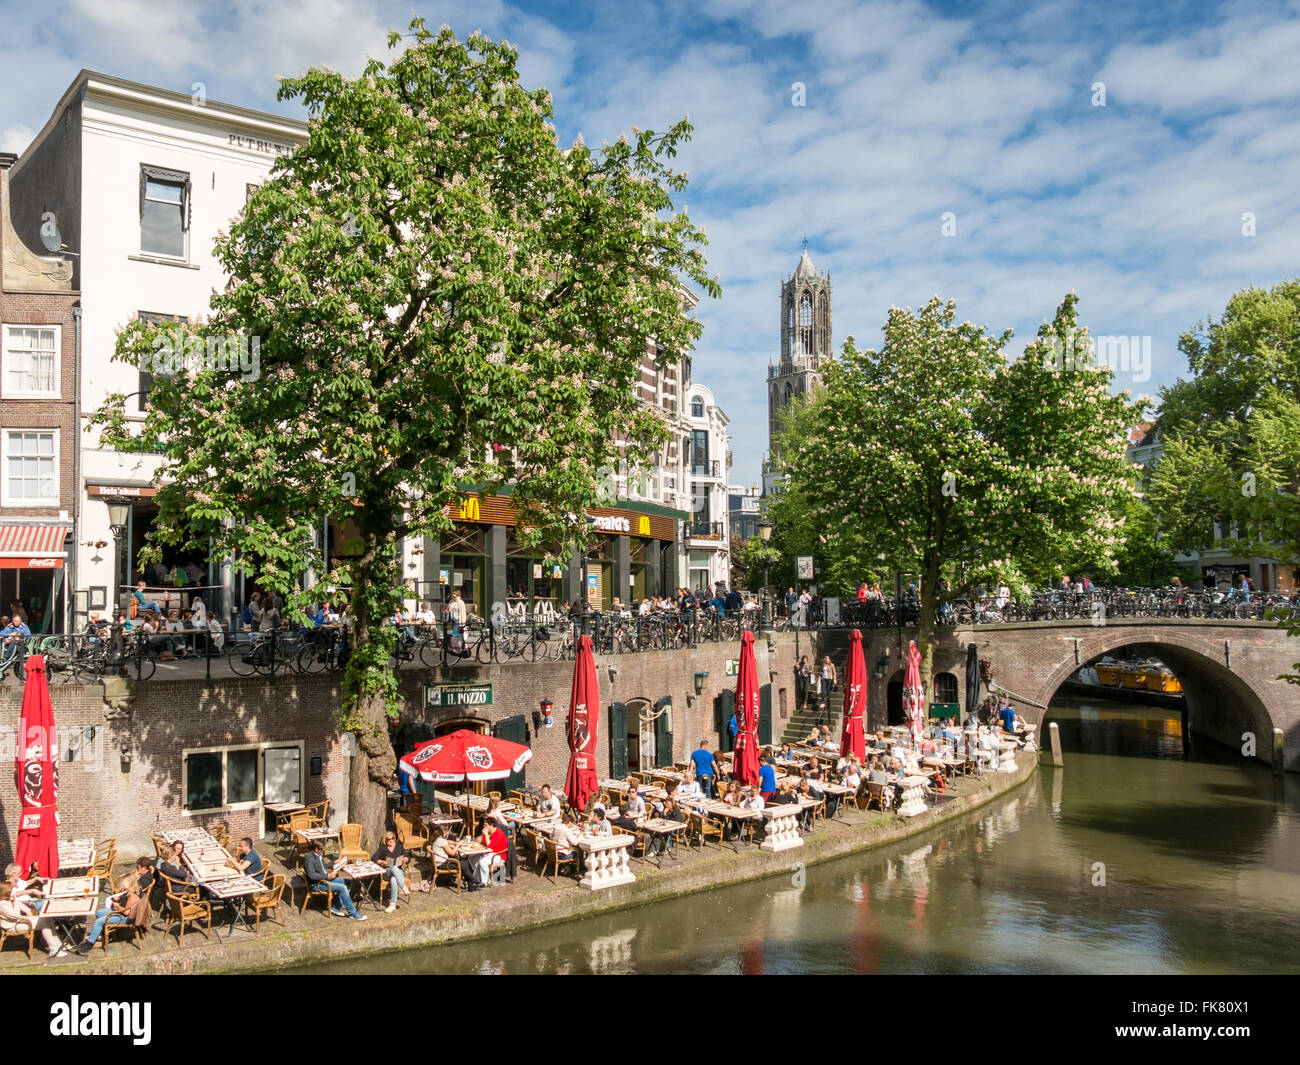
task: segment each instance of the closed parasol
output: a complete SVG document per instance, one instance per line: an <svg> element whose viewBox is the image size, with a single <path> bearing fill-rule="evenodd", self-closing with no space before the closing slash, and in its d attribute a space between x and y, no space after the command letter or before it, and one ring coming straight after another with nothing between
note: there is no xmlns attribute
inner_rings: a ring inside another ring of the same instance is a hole
<svg viewBox="0 0 1300 1065"><path fill-rule="evenodd" d="M840 750L841 758L852 754L861 761L866 757L864 726L864 716L867 692L867 684L862 635L858 629L850 631L850 647L845 682L844 726Z"/></svg>

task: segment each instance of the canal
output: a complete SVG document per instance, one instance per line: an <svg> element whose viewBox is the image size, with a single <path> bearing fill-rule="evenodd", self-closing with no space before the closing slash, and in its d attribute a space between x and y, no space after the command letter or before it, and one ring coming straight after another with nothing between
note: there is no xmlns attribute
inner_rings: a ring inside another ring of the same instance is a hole
<svg viewBox="0 0 1300 1065"><path fill-rule="evenodd" d="M1177 715L1162 709L1059 695L1048 716L1060 725L1066 764L1064 771L1044 768L1022 788L998 803L896 845L792 872L788 879L773 878L530 932L294 970L321 973L677 973L1195 973L1300 972L1300 780L1275 779L1266 768L1208 741L1186 741Z"/></svg>

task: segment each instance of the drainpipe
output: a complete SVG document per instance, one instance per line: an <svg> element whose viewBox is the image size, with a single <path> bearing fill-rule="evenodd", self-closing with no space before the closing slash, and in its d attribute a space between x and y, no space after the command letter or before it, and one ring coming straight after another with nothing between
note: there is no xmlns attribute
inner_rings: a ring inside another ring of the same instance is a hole
<svg viewBox="0 0 1300 1065"><path fill-rule="evenodd" d="M72 309L74 324L74 347L73 450L73 546L69 577L67 585L65 632L72 633L75 628L75 608L78 572L78 562L82 529L82 496L80 446L81 433L80 418L81 387L82 311L81 305L77 302Z"/></svg>

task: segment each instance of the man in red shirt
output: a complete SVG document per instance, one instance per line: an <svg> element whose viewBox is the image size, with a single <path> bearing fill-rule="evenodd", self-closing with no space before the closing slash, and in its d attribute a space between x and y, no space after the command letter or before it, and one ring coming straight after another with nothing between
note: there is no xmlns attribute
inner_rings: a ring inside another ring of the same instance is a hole
<svg viewBox="0 0 1300 1065"><path fill-rule="evenodd" d="M492 873L499 868L504 868L508 849L508 843L506 835L491 819L484 819L483 828L478 840L481 845L488 847L492 850L493 854L484 856L480 859L479 872L480 880L484 886L490 884Z"/></svg>

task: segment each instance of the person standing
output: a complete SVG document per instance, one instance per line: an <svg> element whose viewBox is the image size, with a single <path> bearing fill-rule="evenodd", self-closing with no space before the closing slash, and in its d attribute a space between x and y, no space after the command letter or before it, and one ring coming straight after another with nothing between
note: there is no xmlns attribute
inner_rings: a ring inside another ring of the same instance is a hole
<svg viewBox="0 0 1300 1065"><path fill-rule="evenodd" d="M837 683L837 673L829 655L825 655L823 659L821 670L821 689L820 694L823 713L826 717L827 724L829 727L829 712L830 696Z"/></svg>
<svg viewBox="0 0 1300 1065"><path fill-rule="evenodd" d="M461 589L454 589L451 600L447 607L447 613L452 625L452 636L463 638L464 628L468 620L468 609L462 597Z"/></svg>
<svg viewBox="0 0 1300 1065"><path fill-rule="evenodd" d="M692 753L691 757L696 778L706 798L713 798L714 794L713 785L717 775L717 767L712 753L706 748L707 740L701 740L696 750Z"/></svg>

